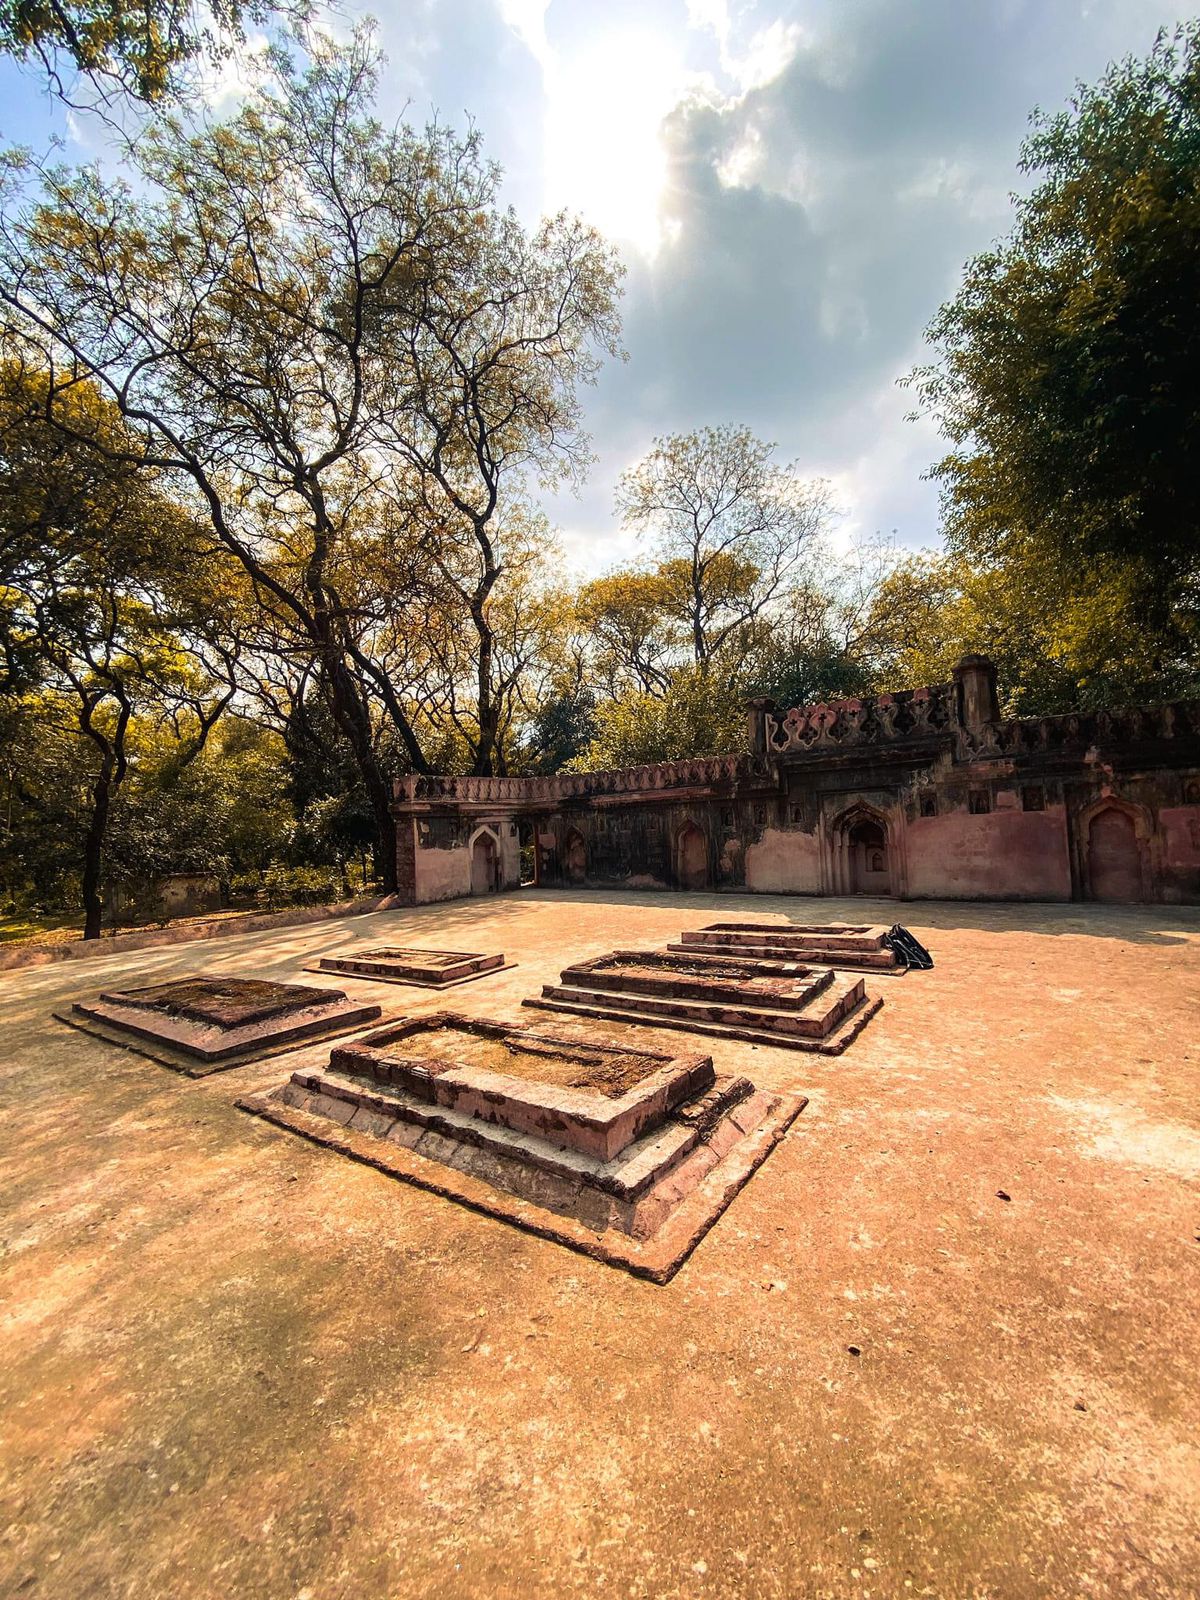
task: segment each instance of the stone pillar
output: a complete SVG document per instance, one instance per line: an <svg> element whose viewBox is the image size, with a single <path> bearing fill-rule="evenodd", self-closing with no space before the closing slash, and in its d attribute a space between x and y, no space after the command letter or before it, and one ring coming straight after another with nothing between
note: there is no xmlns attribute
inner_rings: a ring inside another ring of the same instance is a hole
<svg viewBox="0 0 1200 1600"><path fill-rule="evenodd" d="M956 687L956 708L959 724L973 733L1000 720L996 683L996 669L990 658L977 654L970 654L963 657L953 670L953 676Z"/></svg>
<svg viewBox="0 0 1200 1600"><path fill-rule="evenodd" d="M397 896L401 904L412 905L417 904L416 887L416 818L411 814L400 811L396 814Z"/></svg>
<svg viewBox="0 0 1200 1600"><path fill-rule="evenodd" d="M744 705L747 716L747 730L748 750L755 755L761 755L767 752L766 723L766 715L776 709L774 701L766 697L758 697L747 700Z"/></svg>

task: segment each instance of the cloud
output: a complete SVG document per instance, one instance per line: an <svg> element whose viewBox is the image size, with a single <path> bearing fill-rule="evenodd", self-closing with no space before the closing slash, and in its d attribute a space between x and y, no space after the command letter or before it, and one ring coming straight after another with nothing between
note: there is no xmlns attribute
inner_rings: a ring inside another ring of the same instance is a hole
<svg viewBox="0 0 1200 1600"><path fill-rule="evenodd" d="M802 0L416 0L382 10L380 37L389 59L382 85L382 115L475 124L506 171L505 195L528 222L563 204L592 218L621 246L629 267L625 305L627 364L611 363L588 400L587 419L600 460L578 500L564 493L549 504L574 556L596 569L630 549L611 512L614 481L660 434L710 423L745 423L836 485L852 531L895 530L902 543L921 546L937 537L936 493L920 476L939 451L932 429L904 420L912 400L895 382L923 357L923 329L959 281L964 262L1008 229L1018 150L1032 108L1064 105L1077 79L1095 80L1114 56L1148 51L1158 28L1175 20L1159 0ZM9 136L32 137L44 121L28 92L7 118ZM345 25L374 0L348 0L338 11ZM214 97L235 91L218 77Z"/></svg>
<svg viewBox="0 0 1200 1600"><path fill-rule="evenodd" d="M736 7L727 0L687 0L687 18L713 45L717 62L710 84L682 96L660 126L665 159L659 250L631 261L626 302L627 364L603 376L589 412L600 459L595 481L579 504L561 497L553 511L596 566L625 547L612 533L611 488L621 468L646 450L653 435L708 423L745 422L814 474L833 478L856 532L896 529L901 544L936 542L936 492L920 475L940 451L932 428L904 421L912 399L895 384L923 355L923 328L958 283L964 262L1008 229L1018 150L1032 107L1063 105L1077 80L1097 78L1114 55L1148 51L1164 15L1132 0L1007 0L981 7L954 0L847 0L803 8ZM768 67L736 73L736 63L755 60L754 39L777 41Z"/></svg>

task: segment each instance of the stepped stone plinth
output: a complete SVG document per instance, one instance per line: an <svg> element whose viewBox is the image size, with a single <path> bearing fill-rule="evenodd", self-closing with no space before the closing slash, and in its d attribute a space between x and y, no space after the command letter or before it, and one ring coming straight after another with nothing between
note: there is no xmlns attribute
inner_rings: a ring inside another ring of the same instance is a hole
<svg viewBox="0 0 1200 1600"><path fill-rule="evenodd" d="M838 1055L854 1039L883 1001L867 995L863 978L788 960L761 960L672 946L660 951L619 951L563 969L558 983L544 985L541 997L522 1002L533 1008L634 1024L673 1028L760 1043Z"/></svg>
<svg viewBox="0 0 1200 1600"><path fill-rule="evenodd" d="M69 1013L55 1013L57 1019L197 1077L370 1024L382 1017L380 1005L351 1002L341 990L233 977L188 977L119 991L103 991L93 1000L76 1002Z"/></svg>
<svg viewBox="0 0 1200 1600"><path fill-rule="evenodd" d="M406 948L382 949L321 957L304 970L433 988L449 988L504 969L512 964L506 962L503 954L486 955L452 951Z"/></svg>
<svg viewBox="0 0 1200 1600"><path fill-rule="evenodd" d="M632 1049L596 1039L559 1037L500 1022L441 1013L394 1024L332 1051L327 1067L300 1069L273 1091L239 1099L242 1109L412 1184L424 1187L657 1282L670 1277L805 1106L803 1097L759 1092L744 1076L715 1074L711 1058Z"/></svg>
<svg viewBox="0 0 1200 1600"><path fill-rule="evenodd" d="M668 945L669 950L695 956L711 955L724 960L731 955L760 960L789 960L883 973L904 973L906 966L887 942L892 930L885 926L840 924L786 925L749 922L720 922L684 932L679 942Z"/></svg>

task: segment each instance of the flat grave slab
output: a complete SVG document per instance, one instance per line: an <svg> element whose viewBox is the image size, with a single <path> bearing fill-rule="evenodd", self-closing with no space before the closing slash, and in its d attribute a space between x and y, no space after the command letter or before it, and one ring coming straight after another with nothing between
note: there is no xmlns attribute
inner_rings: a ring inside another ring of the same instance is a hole
<svg viewBox="0 0 1200 1600"><path fill-rule="evenodd" d="M327 1068L297 1070L284 1085L237 1101L241 1109L377 1169L657 1282L667 1281L786 1131L807 1102L802 1096L762 1093L741 1076L715 1074L710 1056L679 1056L618 1046L604 1040L561 1037L502 1022L444 1013L394 1024L332 1051Z"/></svg>
<svg viewBox="0 0 1200 1600"><path fill-rule="evenodd" d="M447 989L514 966L501 954L484 954L400 947L320 957L306 966L304 971L372 979L378 981Z"/></svg>
<svg viewBox="0 0 1200 1600"><path fill-rule="evenodd" d="M867 995L863 977L793 962L707 954L674 946L658 951L619 951L563 969L558 983L544 985L541 997L525 999L524 1006L633 1024L676 1028L716 1036L833 1054L842 1052L881 1006L883 1000Z"/></svg>
<svg viewBox="0 0 1200 1600"><path fill-rule="evenodd" d="M244 978L194 976L116 991L103 991L93 1000L75 1002L70 1011L54 1013L59 1021L197 1077L308 1044L314 1040L359 1029L382 1018L381 1006L350 1001L341 990Z"/></svg>
<svg viewBox="0 0 1200 1600"><path fill-rule="evenodd" d="M909 969L887 942L892 930L885 925L841 924L784 925L748 922L720 922L684 932L679 942L668 945L670 951L723 958L734 955L763 960L791 960L838 967L863 969L890 975L902 975Z"/></svg>

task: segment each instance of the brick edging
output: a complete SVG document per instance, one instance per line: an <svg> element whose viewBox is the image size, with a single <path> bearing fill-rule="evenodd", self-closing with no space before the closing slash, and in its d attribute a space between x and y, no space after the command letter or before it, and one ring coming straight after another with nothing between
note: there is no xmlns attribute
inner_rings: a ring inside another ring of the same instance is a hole
<svg viewBox="0 0 1200 1600"><path fill-rule="evenodd" d="M64 961L86 959L151 947L190 943L239 934L307 924L327 919L357 915L396 908L404 903L400 896L389 895L324 905L301 907L275 913L253 913L214 922L142 930L89 941L78 939L56 944L22 944L10 949L0 948L0 972Z"/></svg>

